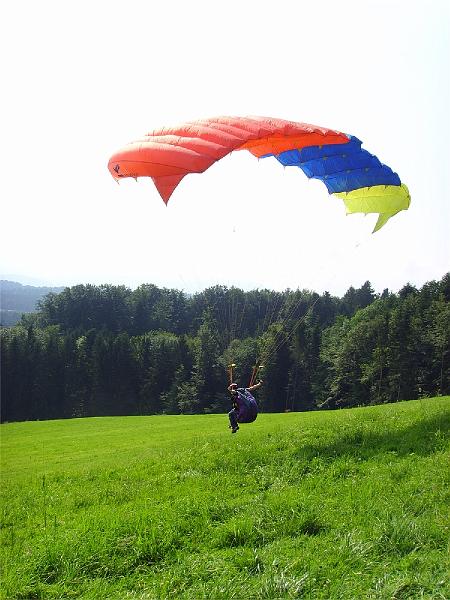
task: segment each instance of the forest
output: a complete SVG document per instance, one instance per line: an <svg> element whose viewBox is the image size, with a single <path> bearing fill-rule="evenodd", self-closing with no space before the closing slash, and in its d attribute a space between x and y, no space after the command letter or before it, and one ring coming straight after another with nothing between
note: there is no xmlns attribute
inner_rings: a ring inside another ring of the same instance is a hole
<svg viewBox="0 0 450 600"><path fill-rule="evenodd" d="M407 283L397 294L386 290L376 295L369 281L357 289L350 287L342 298L303 290L272 291L266 289L247 291L232 287L215 286L192 295L147 283L133 290L124 286L102 285L79 285L66 288L60 293L49 293L39 303L37 312L24 315L18 325L1 328L1 422L113 415L179 414L226 412L230 407L228 365L235 364L233 376L240 386L248 386L253 367L263 365L258 375L265 382L258 392L259 407L265 412L304 411L386 403L450 393L450 272L440 280L428 282L419 289Z"/></svg>

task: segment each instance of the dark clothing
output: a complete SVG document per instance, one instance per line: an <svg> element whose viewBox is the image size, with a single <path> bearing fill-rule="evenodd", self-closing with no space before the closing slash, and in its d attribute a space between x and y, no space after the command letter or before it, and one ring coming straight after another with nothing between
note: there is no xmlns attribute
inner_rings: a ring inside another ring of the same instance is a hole
<svg viewBox="0 0 450 600"><path fill-rule="evenodd" d="M230 425L232 429L236 429L238 425L238 410L237 408L233 408L228 414L230 422Z"/></svg>
<svg viewBox="0 0 450 600"><path fill-rule="evenodd" d="M258 410L256 401L252 394L245 388L237 388L237 394L233 395L234 407L228 414L230 420L230 424L233 429L236 429L238 423L251 423L257 418Z"/></svg>

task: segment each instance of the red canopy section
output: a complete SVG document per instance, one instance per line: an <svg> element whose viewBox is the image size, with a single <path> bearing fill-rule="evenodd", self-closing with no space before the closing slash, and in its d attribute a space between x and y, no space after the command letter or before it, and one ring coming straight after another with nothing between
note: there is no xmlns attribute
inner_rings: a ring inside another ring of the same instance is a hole
<svg viewBox="0 0 450 600"><path fill-rule="evenodd" d="M190 173L202 173L214 163L233 151L246 149L259 158L268 154L277 154L293 148L300 149L305 147L347 143L350 137L345 134L317 126L278 119L259 117L218 117L189 122L176 127L164 128L149 133L141 139L129 144L114 154L108 162L108 167L113 177L117 180L128 177L151 177L166 204L172 193L184 176Z"/></svg>

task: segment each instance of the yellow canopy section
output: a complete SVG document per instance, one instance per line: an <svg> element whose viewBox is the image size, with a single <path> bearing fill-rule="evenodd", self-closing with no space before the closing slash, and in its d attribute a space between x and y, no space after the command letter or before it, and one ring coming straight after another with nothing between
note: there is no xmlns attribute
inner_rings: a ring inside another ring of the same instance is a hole
<svg viewBox="0 0 450 600"><path fill-rule="evenodd" d="M406 210L410 204L410 196L409 191L406 185L403 184L399 186L389 185L381 185L361 188L348 192L340 192L332 195L342 198L346 207L347 214L358 213L379 213L379 217L373 231L374 232L378 231L390 218L402 210Z"/></svg>

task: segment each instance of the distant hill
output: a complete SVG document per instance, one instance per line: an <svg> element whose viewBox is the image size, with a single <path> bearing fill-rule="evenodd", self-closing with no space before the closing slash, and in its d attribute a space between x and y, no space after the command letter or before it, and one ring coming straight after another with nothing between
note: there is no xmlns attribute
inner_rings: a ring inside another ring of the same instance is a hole
<svg viewBox="0 0 450 600"><path fill-rule="evenodd" d="M59 293L63 291L65 287L39 287L28 285L23 285L17 282L5 280L0 280L0 326L11 326L17 323L23 313L35 312L37 309L37 303L50 292Z"/></svg>

